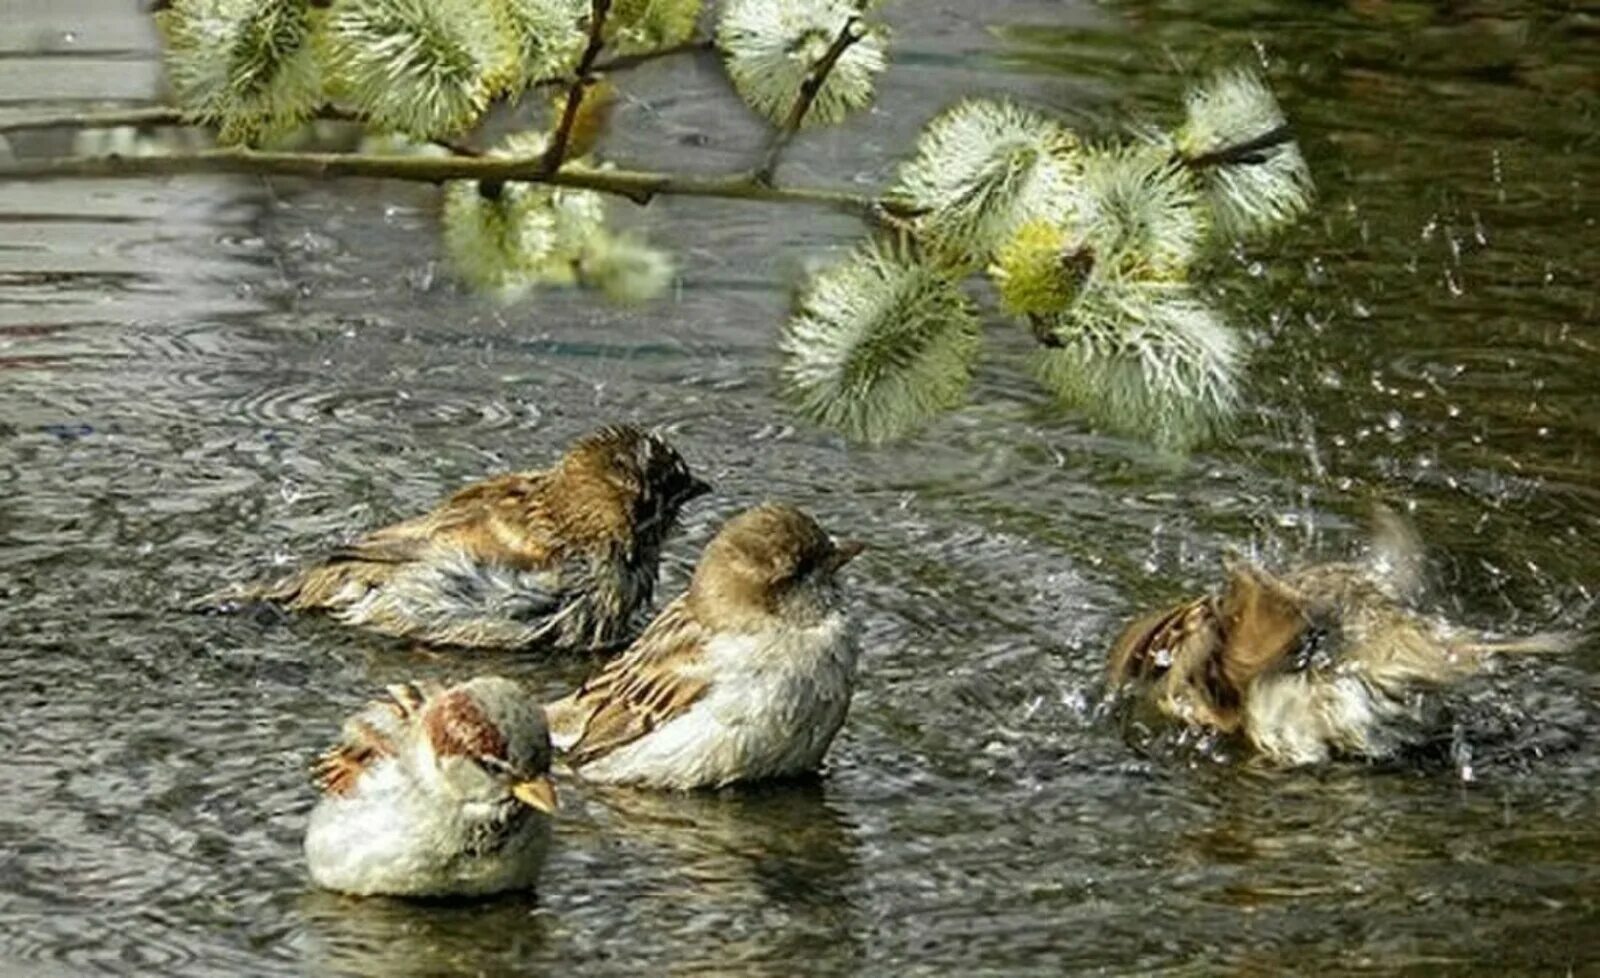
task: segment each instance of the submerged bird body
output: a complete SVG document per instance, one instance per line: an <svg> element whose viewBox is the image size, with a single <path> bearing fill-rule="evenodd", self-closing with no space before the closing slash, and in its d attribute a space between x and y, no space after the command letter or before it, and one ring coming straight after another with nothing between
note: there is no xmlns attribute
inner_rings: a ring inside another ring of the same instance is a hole
<svg viewBox="0 0 1600 978"><path fill-rule="evenodd" d="M815 772L845 719L854 683L859 648L834 575L861 547L856 543L835 544L810 517L791 507L769 503L741 514L724 527L702 557L688 591L666 607L629 650L572 694L548 707L553 739L571 770L588 781L687 790Z"/></svg>
<svg viewBox="0 0 1600 978"><path fill-rule="evenodd" d="M1406 607L1419 577L1420 549L1411 531L1390 514L1382 515L1372 561L1326 564L1279 576L1243 561L1230 562L1221 591L1142 618L1129 625L1114 644L1108 663L1108 684L1164 718L1225 735L1238 735L1264 760L1289 767L1317 763L1339 756L1382 760L1426 738L1436 728L1438 700L1426 695L1479 673L1496 653L1561 650L1566 640L1556 635L1501 642Z"/></svg>
<svg viewBox="0 0 1600 978"><path fill-rule="evenodd" d="M440 896L488 894L533 886L545 858L555 797L548 779L550 743L542 712L514 683L494 677L482 677L448 689L430 683L390 687L391 699L373 703L346 723L341 741L321 757L314 771L322 796L311 815L304 848L313 881L321 887L359 895Z"/></svg>
<svg viewBox="0 0 1600 978"><path fill-rule="evenodd" d="M346 623L394 636L465 647L518 648L538 645L577 649L605 648L623 639L636 613L647 606L653 595L662 543L674 526L682 505L710 488L692 476L680 455L662 439L627 426L605 428L579 440L552 469L498 476L461 489L429 514L376 530L317 563L272 584L244 590L230 599L271 601L294 611L323 611Z"/></svg>

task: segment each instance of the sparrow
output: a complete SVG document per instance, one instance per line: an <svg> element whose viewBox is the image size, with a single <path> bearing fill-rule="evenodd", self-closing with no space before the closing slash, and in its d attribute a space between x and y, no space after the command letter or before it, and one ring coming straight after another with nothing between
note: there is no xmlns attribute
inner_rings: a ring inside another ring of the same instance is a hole
<svg viewBox="0 0 1600 978"><path fill-rule="evenodd" d="M685 503L711 490L708 484L692 475L680 454L661 437L627 425L604 427L581 438L549 469L504 474L464 487L425 515L378 529L280 580L202 600L202 605L232 608L242 602L265 601L293 611L322 611L345 623L389 635L449 646L516 649L537 646L582 650L613 647L625 639L636 613L650 604L657 578L661 547Z"/></svg>
<svg viewBox="0 0 1600 978"><path fill-rule="evenodd" d="M1107 662L1108 687L1137 709L1224 737L1239 737L1265 764L1291 767L1320 763L1336 757L1382 761L1426 740L1439 720L1436 698L1426 696L1480 673L1497 655L1564 651L1572 637L1552 632L1508 640L1490 637L1410 608L1421 578L1421 547L1412 529L1386 509L1377 514L1372 551L1364 562L1328 563L1278 576L1237 556L1225 559L1221 590L1135 620L1116 639Z"/></svg>
<svg viewBox="0 0 1600 978"><path fill-rule="evenodd" d="M514 682L498 677L479 677L447 688L433 681L389 686L387 699L374 701L344 723L341 739L315 761L312 777L322 796L311 813L304 847L311 878L320 887L356 895L471 896L532 887L545 859L557 797L549 777L551 746L544 716L536 701Z"/></svg>
<svg viewBox="0 0 1600 978"><path fill-rule="evenodd" d="M793 506L769 502L743 512L724 525L702 554L686 592L667 605L630 647L570 695L546 707L554 744L567 767L578 777L592 782L688 791L815 771L846 717L856 675L858 644L837 579L838 571L864 548L859 541L836 542L809 516Z"/></svg>

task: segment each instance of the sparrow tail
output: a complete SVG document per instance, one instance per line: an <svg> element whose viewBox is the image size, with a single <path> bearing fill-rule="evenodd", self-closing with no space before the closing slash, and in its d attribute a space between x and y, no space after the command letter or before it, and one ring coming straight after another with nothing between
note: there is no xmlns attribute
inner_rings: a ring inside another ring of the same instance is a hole
<svg viewBox="0 0 1600 978"><path fill-rule="evenodd" d="M1587 636L1580 631L1546 631L1516 638L1494 639L1484 636L1475 641L1464 643L1458 649L1474 655L1565 654L1577 647Z"/></svg>
<svg viewBox="0 0 1600 978"><path fill-rule="evenodd" d="M305 585L305 572L297 572L272 581L249 584L232 584L207 594L189 603L186 610L196 613L231 614L258 605L287 605L299 597Z"/></svg>

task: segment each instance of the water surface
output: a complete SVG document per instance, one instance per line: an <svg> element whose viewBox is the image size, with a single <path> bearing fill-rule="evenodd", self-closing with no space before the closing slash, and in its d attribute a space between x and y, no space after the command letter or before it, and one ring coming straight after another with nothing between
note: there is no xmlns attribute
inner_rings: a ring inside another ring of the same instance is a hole
<svg viewBox="0 0 1600 978"><path fill-rule="evenodd" d="M979 24L966 3L892 5L896 59L872 116L797 142L785 179L879 184L925 119L957 94L1011 92L1099 128L1132 115L1171 120L1185 73L1242 59L1264 62L1300 132L1322 196L1317 214L1273 245L1225 257L1225 294L1254 351L1252 404L1235 439L1179 462L1096 432L1051 405L1023 374L1028 338L995 321L975 404L902 445L868 453L797 423L771 395L775 335L797 272L862 234L850 217L700 200L617 208L680 255L683 279L668 301L627 311L562 291L504 309L461 295L438 266L429 192L380 182L317 186L233 178L0 184L0 955L7 973L464 975L530 973L1600 974L1597 651L1592 642L1562 661L1516 662L1461 695L1462 726L1431 761L1264 776L1196 756L1136 753L1095 711L1100 654L1126 615L1208 585L1227 544L1286 560L1351 553L1372 500L1411 510L1431 548L1431 605L1478 626L1508 630L1591 624L1600 553L1600 331L1596 328L1598 27L1592 8L1532 3L988 3ZM786 497L873 546L850 576L867 637L863 685L820 782L679 799L568 789L557 849L539 894L470 907L351 901L309 890L297 848L312 797L304 769L347 713L386 681L493 669L530 678L554 695L580 678L588 664L485 656L469 662L305 621L197 618L168 610L197 594L425 506L455 485L501 467L539 465L575 434L612 419L662 424L722 491L694 508L664 572L670 594L720 519L760 498ZM24 0L0 23L0 115L153 98L158 74L149 32L126 3ZM714 172L750 161L762 138L709 63L689 60L639 70L606 150L615 159ZM19 155L66 151L70 133L14 135Z"/></svg>

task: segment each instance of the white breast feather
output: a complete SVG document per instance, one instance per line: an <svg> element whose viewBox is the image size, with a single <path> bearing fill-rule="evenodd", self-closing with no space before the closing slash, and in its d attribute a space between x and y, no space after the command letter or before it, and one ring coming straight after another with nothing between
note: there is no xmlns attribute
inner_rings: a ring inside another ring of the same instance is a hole
<svg viewBox="0 0 1600 978"><path fill-rule="evenodd" d="M472 842L491 822L495 811L490 805L448 803L438 795L423 791L407 762L388 757L366 770L350 796L324 796L311 813L305 844L310 875L319 886L360 895L477 895L533 886L548 849L550 819L528 812L500 847L487 855L470 852Z"/></svg>
<svg viewBox="0 0 1600 978"><path fill-rule="evenodd" d="M714 679L707 693L681 715L648 734L585 766L580 773L589 780L685 790L724 785L735 781L790 776L815 770L845 719L854 682L858 651L853 631L844 615L837 614L810 628L779 628L752 634L715 637L707 647L706 674Z"/></svg>

